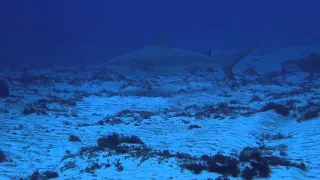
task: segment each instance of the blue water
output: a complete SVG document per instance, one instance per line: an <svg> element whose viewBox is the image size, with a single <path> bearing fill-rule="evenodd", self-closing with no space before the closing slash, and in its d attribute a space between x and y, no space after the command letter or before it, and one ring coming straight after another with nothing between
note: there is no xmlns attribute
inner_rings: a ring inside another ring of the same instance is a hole
<svg viewBox="0 0 320 180"><path fill-rule="evenodd" d="M183 0L0 0L0 180L29 179L35 180L50 179L103 179L139 180L194 179L236 180L243 179L301 179L320 180L320 174L320 23L320 0Z"/></svg>
<svg viewBox="0 0 320 180"><path fill-rule="evenodd" d="M217 1L213 0L191 1L177 1L165 0L159 1L137 0L133 1L125 0L114 1L106 0L90 1L86 0L52 1L34 0L30 1L4 0L0 2L0 54L1 64L12 64L24 66L33 63L76 63L103 60L116 56L129 50L147 45L153 44L155 36L160 33L167 33L175 46L192 50L203 51L212 48L221 49L239 47L255 43L268 47L280 47L286 45L293 46L318 44L320 40L320 16L318 12L320 1L316 0L301 1L297 0L290 1L280 0L247 0L241 1L235 0Z"/></svg>

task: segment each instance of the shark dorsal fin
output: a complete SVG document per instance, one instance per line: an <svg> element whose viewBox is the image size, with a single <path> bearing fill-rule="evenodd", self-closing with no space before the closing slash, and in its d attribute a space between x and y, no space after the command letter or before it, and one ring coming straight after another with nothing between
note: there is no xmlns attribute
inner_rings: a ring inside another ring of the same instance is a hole
<svg viewBox="0 0 320 180"><path fill-rule="evenodd" d="M212 52L213 51L209 50L205 52L205 55L209 57L212 57Z"/></svg>

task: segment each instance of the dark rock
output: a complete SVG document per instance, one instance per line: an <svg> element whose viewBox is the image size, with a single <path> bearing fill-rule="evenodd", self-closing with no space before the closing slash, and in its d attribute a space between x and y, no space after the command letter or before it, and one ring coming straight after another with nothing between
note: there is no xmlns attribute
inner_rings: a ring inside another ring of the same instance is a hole
<svg viewBox="0 0 320 180"><path fill-rule="evenodd" d="M248 102L259 102L264 101L257 95L254 95L250 98L252 99Z"/></svg>
<svg viewBox="0 0 320 180"><path fill-rule="evenodd" d="M201 128L199 125L189 125L188 129L190 129Z"/></svg>
<svg viewBox="0 0 320 180"><path fill-rule="evenodd" d="M47 171L43 173L45 177L45 179L47 179L58 178L59 176L60 175L56 172L51 171Z"/></svg>
<svg viewBox="0 0 320 180"><path fill-rule="evenodd" d="M113 134L111 135L110 135L106 137L102 137L97 140L98 147L102 149L108 148L112 149L116 149L121 142L120 141L118 134Z"/></svg>
<svg viewBox="0 0 320 180"><path fill-rule="evenodd" d="M26 115L32 114L37 112L37 110L35 108L31 107L24 107L23 114Z"/></svg>
<svg viewBox="0 0 320 180"><path fill-rule="evenodd" d="M72 142L81 142L81 140L78 136L72 135L69 136L69 141Z"/></svg>
<svg viewBox="0 0 320 180"><path fill-rule="evenodd" d="M47 171L43 173L39 173L37 170L33 172L32 175L27 178L27 179L34 180L40 180L58 178L59 176L60 175L56 172L51 171ZM22 179L21 177L20 179Z"/></svg>
<svg viewBox="0 0 320 180"><path fill-rule="evenodd" d="M0 151L0 163L1 163L7 160L5 153L1 150Z"/></svg>
<svg viewBox="0 0 320 180"><path fill-rule="evenodd" d="M247 166L243 169L241 176L244 180L251 180L256 176L258 175L257 171L254 169Z"/></svg>
<svg viewBox="0 0 320 180"><path fill-rule="evenodd" d="M303 120L307 120L318 117L320 116L320 109L315 109L317 110L311 110L303 114Z"/></svg>
<svg viewBox="0 0 320 180"><path fill-rule="evenodd" d="M34 171L30 177L28 178L31 180L41 180L42 179L41 175L38 171Z"/></svg>
<svg viewBox="0 0 320 180"><path fill-rule="evenodd" d="M290 113L290 109L283 105L274 103L275 102L271 102L267 104L260 110L264 112L265 111L274 110L279 114L285 116L289 115Z"/></svg>
<svg viewBox="0 0 320 180"><path fill-rule="evenodd" d="M248 162L252 159L258 161L262 158L262 154L260 150L256 148L246 147L241 151L239 158L239 161L242 162Z"/></svg>
<svg viewBox="0 0 320 180"><path fill-rule="evenodd" d="M144 145L144 144L140 138L136 136L132 135L133 136L128 136L120 135L116 133L114 133L105 137L102 137L97 140L98 147L101 149L105 149L108 148L114 150L116 150L120 148L119 145L123 143L136 144Z"/></svg>
<svg viewBox="0 0 320 180"><path fill-rule="evenodd" d="M230 180L230 178L226 176L220 176L215 179L216 180ZM209 179L208 178L208 180L209 180Z"/></svg>
<svg viewBox="0 0 320 180"><path fill-rule="evenodd" d="M208 165L208 171L211 172L215 172L220 174L229 175L233 175L231 176L236 177L239 175L240 171L239 167L239 163L237 159L219 154L214 156L208 157L207 163Z"/></svg>
<svg viewBox="0 0 320 180"><path fill-rule="evenodd" d="M258 161L250 161L251 168L252 166L258 173L257 177L262 177L266 178L271 176L270 175L271 171L270 166L267 160L268 159L261 159L261 160L257 162Z"/></svg>
<svg viewBox="0 0 320 180"><path fill-rule="evenodd" d="M203 163L199 162L194 162L196 163L186 163L182 165L182 167L189 170L193 173L195 174L199 174L203 171L207 170L207 166Z"/></svg>

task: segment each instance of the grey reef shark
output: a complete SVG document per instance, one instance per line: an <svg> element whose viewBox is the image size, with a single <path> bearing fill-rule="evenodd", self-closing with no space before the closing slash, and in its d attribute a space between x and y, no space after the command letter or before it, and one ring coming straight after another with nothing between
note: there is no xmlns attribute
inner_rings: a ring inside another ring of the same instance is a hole
<svg viewBox="0 0 320 180"><path fill-rule="evenodd" d="M137 49L114 58L108 61L104 66L115 73L120 74L126 77L138 78L142 78L144 79L161 76L167 76L180 75L188 73L193 69L202 69L213 68L218 67L222 69L226 77L230 80L235 80L234 74L232 70L234 66L242 59L258 46L256 46L249 48L240 52L233 53L233 54L221 57L214 57L211 55L211 51L204 53L199 53L185 50L177 48L173 48L165 46L150 46L138 49ZM146 88L150 90L150 87ZM139 91L137 89L133 91Z"/></svg>
<svg viewBox="0 0 320 180"><path fill-rule="evenodd" d="M106 67L119 74L126 75L137 76L142 75L137 71L144 71L143 76L146 77L165 76L169 76L176 75L180 73L187 72L191 69L204 69L209 68L218 67L222 69L226 77L231 80L235 80L234 74L232 70L234 66L254 49L258 46L252 47L240 52L237 52L227 56L219 57L215 57L211 56L211 52L201 53L193 52L177 48L173 48L160 46L149 46L143 48L137 49L119 56L112 59L107 62Z"/></svg>

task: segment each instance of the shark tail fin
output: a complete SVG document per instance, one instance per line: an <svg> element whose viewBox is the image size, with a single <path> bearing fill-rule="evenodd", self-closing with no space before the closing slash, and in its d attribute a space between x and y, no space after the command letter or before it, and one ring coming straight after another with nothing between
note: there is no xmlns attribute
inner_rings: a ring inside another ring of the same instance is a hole
<svg viewBox="0 0 320 180"><path fill-rule="evenodd" d="M235 65L246 56L253 50L259 46L257 45L255 46L240 52L237 52L228 57L228 59L224 62L228 62L223 65L222 64L222 69L226 77L231 80L235 80L235 78L234 74L232 70Z"/></svg>

